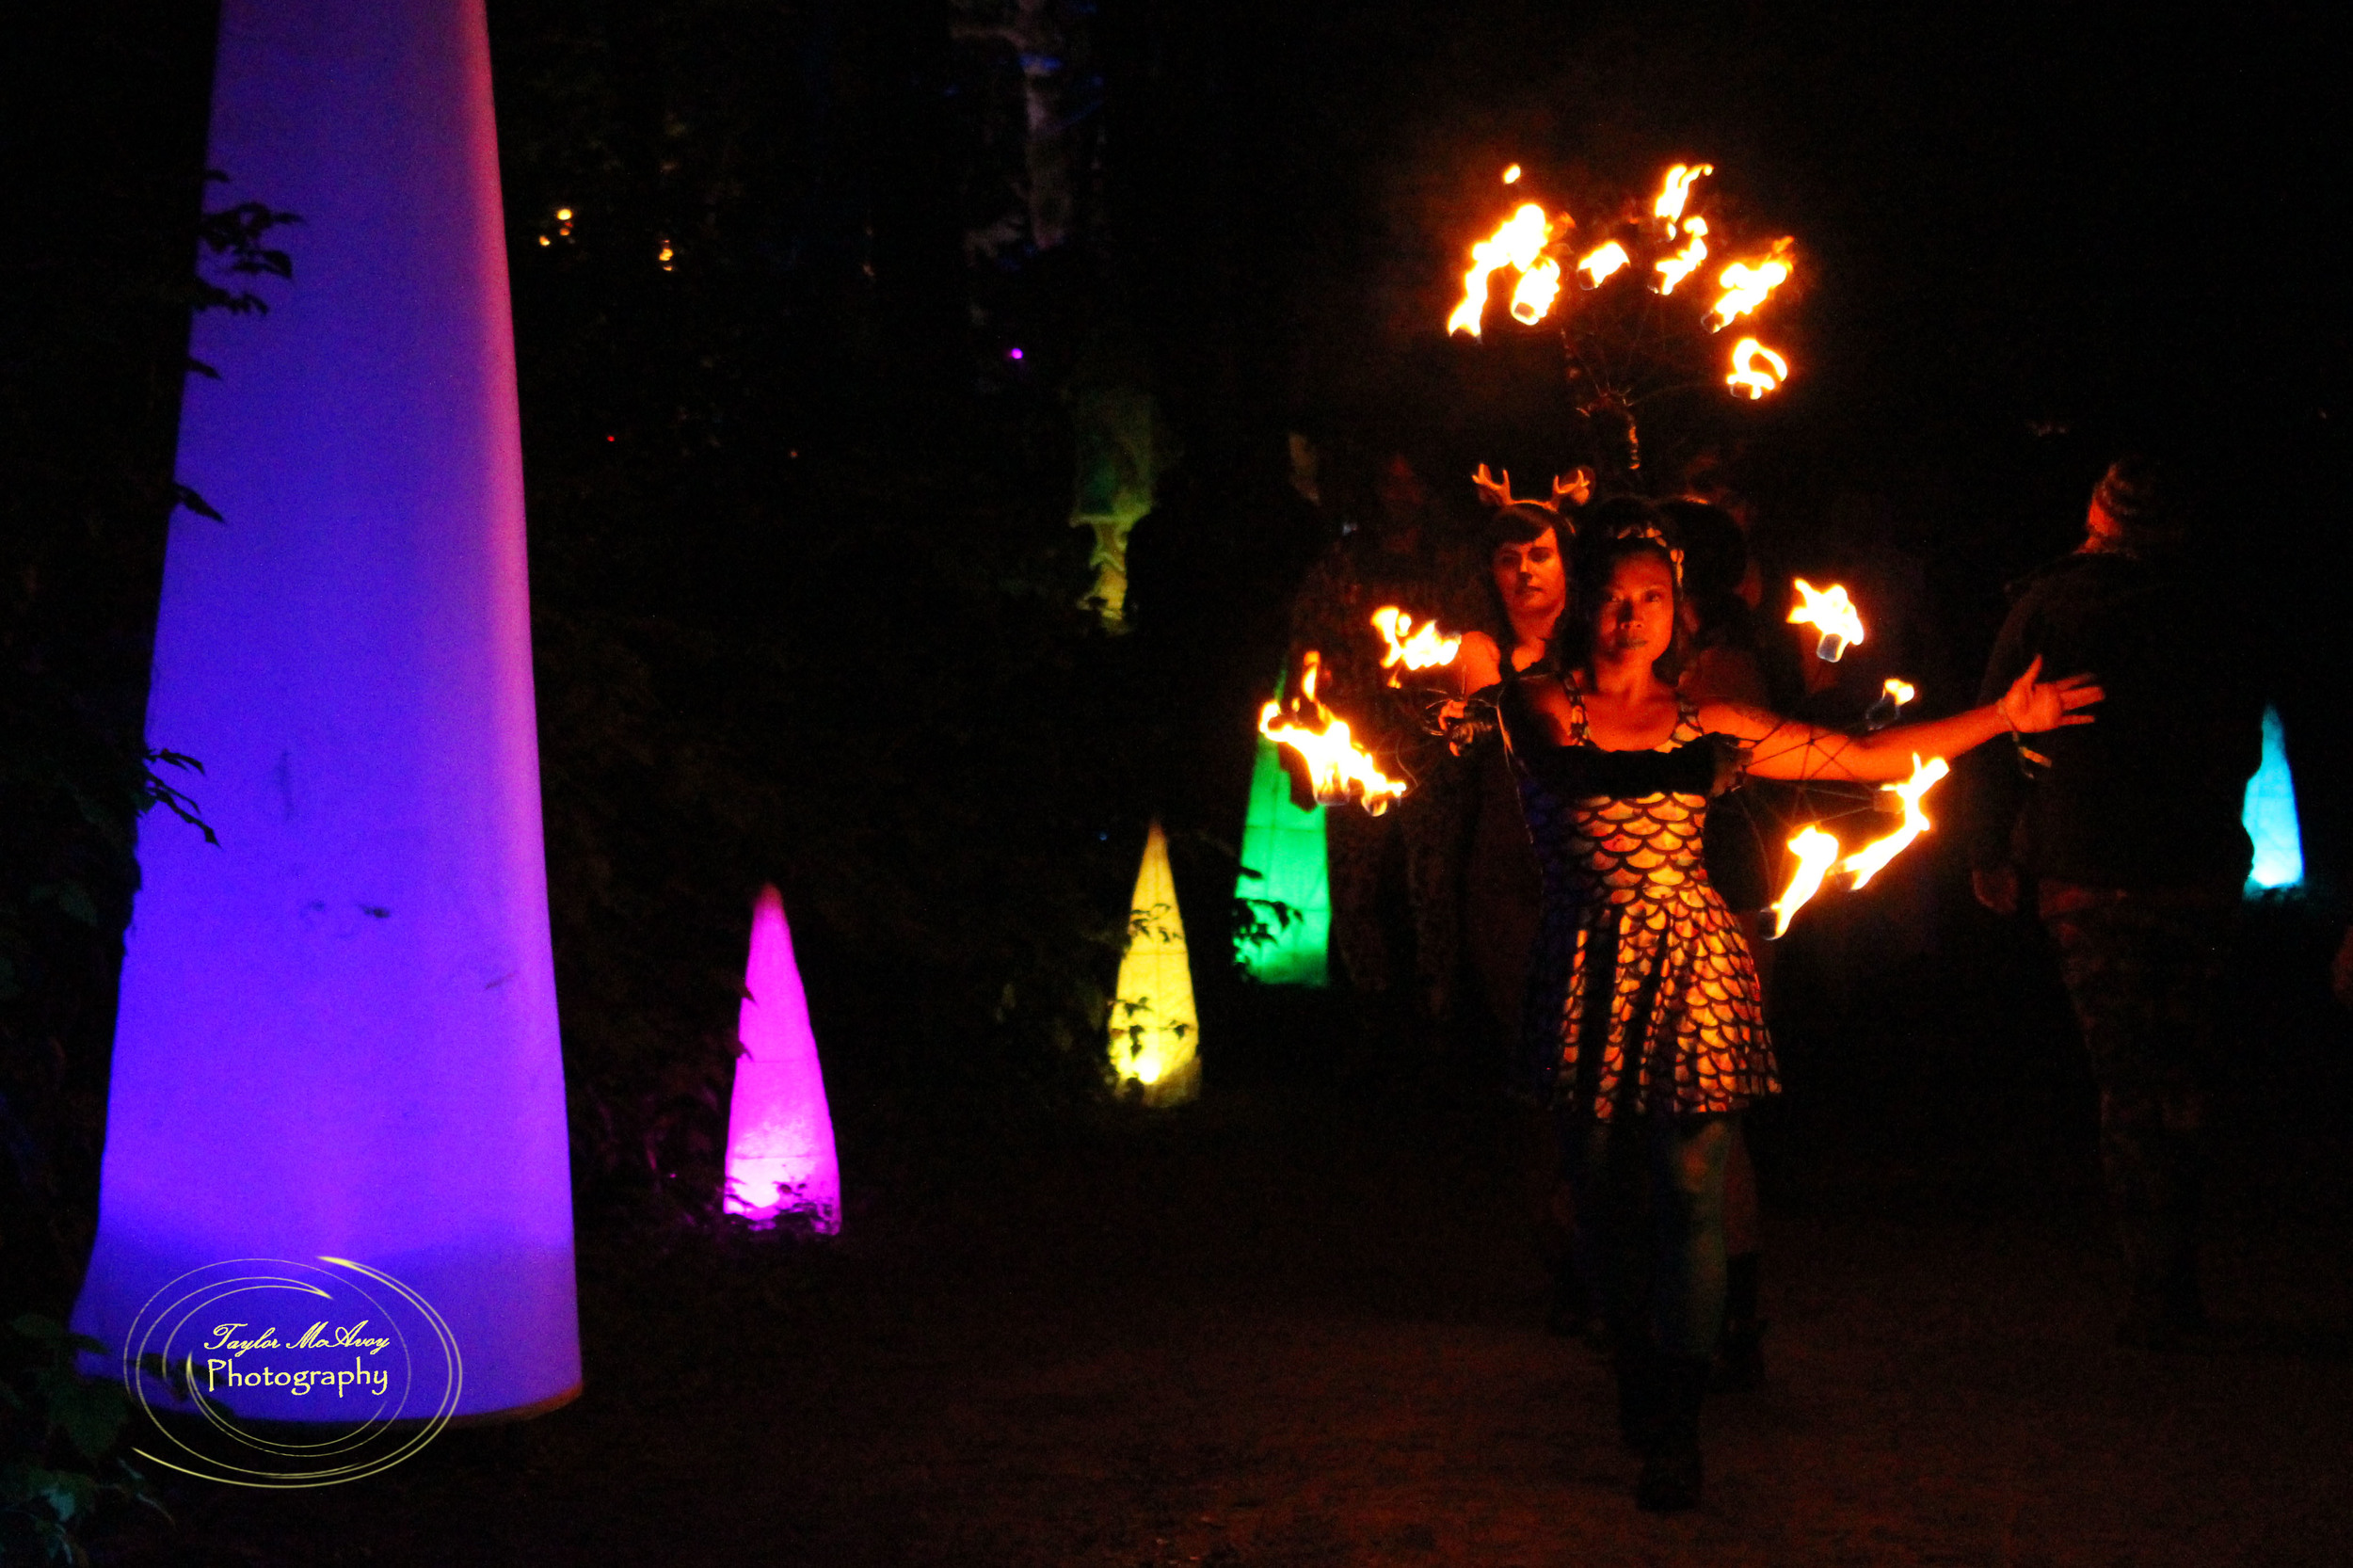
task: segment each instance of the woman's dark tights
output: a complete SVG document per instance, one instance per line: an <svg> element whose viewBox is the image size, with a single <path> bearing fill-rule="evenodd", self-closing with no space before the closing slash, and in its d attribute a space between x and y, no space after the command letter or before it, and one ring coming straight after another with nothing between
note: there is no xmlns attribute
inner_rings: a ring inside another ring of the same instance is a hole
<svg viewBox="0 0 2353 1568"><path fill-rule="evenodd" d="M1666 1356L1703 1360L1713 1354L1722 1329L1726 1279L1723 1192L1726 1158L1737 1122L1737 1113L1690 1114L1621 1112L1611 1120L1600 1120L1588 1111L1564 1112L1563 1142L1577 1208L1576 1242L1580 1265L1599 1294L1612 1332L1622 1346L1651 1339Z"/></svg>

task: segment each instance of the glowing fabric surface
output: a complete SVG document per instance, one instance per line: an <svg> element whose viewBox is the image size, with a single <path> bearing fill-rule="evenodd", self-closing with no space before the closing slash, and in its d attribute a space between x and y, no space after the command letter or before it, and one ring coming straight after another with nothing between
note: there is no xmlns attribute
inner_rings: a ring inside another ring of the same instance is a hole
<svg viewBox="0 0 2353 1568"><path fill-rule="evenodd" d="M207 771L191 788L221 847L159 812L141 832L142 872L121 983L97 1248L74 1325L114 1346L143 1302L180 1272L236 1258L349 1257L412 1286L450 1324L465 1360L461 1416L556 1403L580 1386L567 1130L541 839L520 443L489 60L481 0L226 0L207 162L232 177L214 203L253 200L299 214L292 284L268 286L269 314L200 318L192 353L220 373L187 384L179 471L226 519L179 514L168 542L148 724L152 743L196 756ZM271 1394L236 1409L288 1420L332 1416L318 1401ZM298 1334L281 1303L254 1314Z"/></svg>
<svg viewBox="0 0 2353 1568"><path fill-rule="evenodd" d="M1251 974L1268 984L1321 986L1328 983L1329 896L1323 807L1301 810L1291 800L1289 780L1275 742L1260 738L1240 854L1242 870L1237 884L1236 898L1279 902L1296 911L1296 917L1276 932L1273 914L1260 911L1260 919L1273 935L1265 942L1237 941L1237 958Z"/></svg>
<svg viewBox="0 0 2353 1568"><path fill-rule="evenodd" d="M779 893L773 886L763 888L756 904L738 1035L745 1053L738 1062L731 1096L726 1164L726 1211L745 1216L763 1228L786 1213L806 1213L818 1232L835 1235L840 1228L840 1178L834 1137L817 1046Z"/></svg>
<svg viewBox="0 0 2353 1568"><path fill-rule="evenodd" d="M2253 842L2254 854L2248 885L2250 892L2300 885L2304 871L2293 778L2285 752L2282 725L2276 709L2267 706L2264 714L2262 760L2245 793L2242 823Z"/></svg>

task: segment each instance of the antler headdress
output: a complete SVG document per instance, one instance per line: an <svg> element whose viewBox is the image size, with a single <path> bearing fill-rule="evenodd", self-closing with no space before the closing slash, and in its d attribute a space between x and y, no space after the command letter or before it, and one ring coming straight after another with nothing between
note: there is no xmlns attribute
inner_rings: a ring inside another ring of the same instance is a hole
<svg viewBox="0 0 2353 1568"><path fill-rule="evenodd" d="M1520 504L1536 505L1559 514L1563 498L1581 500L1581 496L1590 494L1593 477L1591 469L1578 468L1566 476L1554 475L1550 499L1514 498L1512 493L1508 470L1504 471L1498 480L1482 461L1471 478L1484 504L1498 508Z"/></svg>

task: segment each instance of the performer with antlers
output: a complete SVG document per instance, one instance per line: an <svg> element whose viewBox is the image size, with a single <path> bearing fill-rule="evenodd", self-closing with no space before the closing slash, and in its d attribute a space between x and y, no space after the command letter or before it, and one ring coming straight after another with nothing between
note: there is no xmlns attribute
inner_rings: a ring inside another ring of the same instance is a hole
<svg viewBox="0 0 2353 1568"><path fill-rule="evenodd" d="M1571 592L1564 545L1574 538L1576 509L1590 500L1592 474L1588 468L1554 481L1548 500L1514 499L1508 471L1498 479L1482 463L1473 479L1486 512L1481 534L1488 627L1467 631L1452 668L1462 696L1489 712L1507 661L1514 675L1545 660ZM1543 885L1520 808L1517 784L1500 744L1491 744L1493 726L1480 723L1462 732L1473 817L1465 871L1463 927L1467 974L1484 1001L1489 1041L1517 1042L1522 1032L1531 955L1543 915ZM1568 1336L1582 1331L1592 1316L1592 1299L1570 1247L1575 1211L1549 1117L1527 1125L1526 1165L1538 1247L1552 1283L1545 1321L1554 1334ZM1446 717L1459 721L1468 703L1450 706Z"/></svg>
<svg viewBox="0 0 2353 1568"><path fill-rule="evenodd" d="M1897 780L1910 773L1913 753L1953 757L1996 736L2087 724L2103 694L2088 674L2043 681L2037 658L1995 702L1947 718L1853 736L1784 719L1754 706L1679 697L1673 680L1682 649L1681 554L1649 503L1625 497L1595 505L1580 518L1575 613L1561 617L1553 668L1506 681L1499 712L1545 883L1545 918L1535 962L1557 980L1548 999L1544 1075L1563 1122L1577 1190L1577 1246L1601 1291L1615 1343L1621 1432L1643 1452L1638 1506L1662 1512L1697 1506L1703 1483L1697 1420L1724 1308L1723 1171L1734 1117L1780 1087L1746 940L1701 864L1705 801L1744 772L1776 779ZM1627 754L1663 754L1677 776L1668 788L1626 780Z"/></svg>

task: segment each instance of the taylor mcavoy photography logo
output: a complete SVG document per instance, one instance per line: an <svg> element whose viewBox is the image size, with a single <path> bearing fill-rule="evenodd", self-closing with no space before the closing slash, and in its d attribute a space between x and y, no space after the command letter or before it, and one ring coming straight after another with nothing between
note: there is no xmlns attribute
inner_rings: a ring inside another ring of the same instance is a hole
<svg viewBox="0 0 2353 1568"><path fill-rule="evenodd" d="M462 1388L463 1360L454 1334L429 1303L396 1278L354 1260L321 1256L312 1263L256 1258L230 1260L181 1275L148 1299L122 1343L121 1375L160 1441L136 1453L173 1470L231 1484L287 1488L337 1484L377 1473L421 1450L448 1422Z"/></svg>
<svg viewBox="0 0 2353 1568"><path fill-rule="evenodd" d="M207 1394L243 1387L285 1387L296 1397L307 1397L313 1385L341 1399L356 1384L363 1394L388 1395L392 1372L381 1368L370 1370L364 1356L379 1353L393 1342L390 1335L366 1336L366 1321L334 1327L325 1319L311 1324L290 1344L281 1343L273 1325L245 1339L234 1336L248 1326L239 1321L215 1325L215 1338L200 1349L220 1353L204 1358L203 1388ZM349 1367L289 1368L258 1361L248 1369L240 1370L241 1359L250 1352L279 1350L305 1351L322 1348L349 1348L355 1352Z"/></svg>

